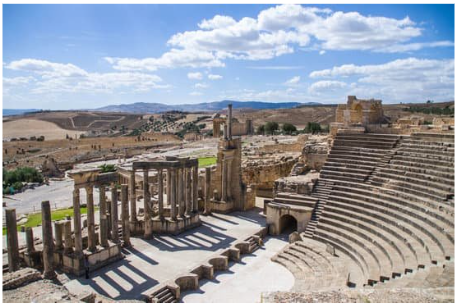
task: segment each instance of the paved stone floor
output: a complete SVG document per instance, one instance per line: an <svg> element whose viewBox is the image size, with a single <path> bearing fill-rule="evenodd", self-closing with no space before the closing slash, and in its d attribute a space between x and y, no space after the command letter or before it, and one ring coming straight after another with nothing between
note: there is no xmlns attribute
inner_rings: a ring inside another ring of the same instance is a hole
<svg viewBox="0 0 460 305"><path fill-rule="evenodd" d="M186 291L182 296L182 301L186 303L241 303L245 302L252 303L261 302L261 292L282 291L288 291L294 284L294 277L287 269L278 264L271 261L270 258L287 245L288 236L284 235L279 237L270 236L266 238L264 246L253 253L249 255L243 255L241 263L231 263L229 270L225 272L218 272L214 280L208 280L204 279L200 281L200 289L193 291Z"/></svg>
<svg viewBox="0 0 460 305"><path fill-rule="evenodd" d="M204 262L218 250L226 248L238 239L243 239L255 233L265 226L265 218L259 214L259 208L246 212L236 212L228 215L216 214L212 216L201 217L203 225L176 236L156 236L152 241L147 241L137 238L131 238L134 249L125 251L126 258L96 271L92 273L90 279L70 277L65 285L71 291L91 289L101 294L117 300L126 299L138 299L155 289L157 285L188 271L200 263Z"/></svg>

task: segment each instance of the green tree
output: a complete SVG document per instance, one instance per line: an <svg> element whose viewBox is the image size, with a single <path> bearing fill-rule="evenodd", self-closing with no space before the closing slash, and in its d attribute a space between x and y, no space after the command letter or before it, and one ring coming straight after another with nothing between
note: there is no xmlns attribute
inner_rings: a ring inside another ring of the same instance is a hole
<svg viewBox="0 0 460 305"><path fill-rule="evenodd" d="M319 123L313 122L308 122L308 123L304 130L307 133L311 133L313 134L321 132L321 127Z"/></svg>
<svg viewBox="0 0 460 305"><path fill-rule="evenodd" d="M292 133L297 131L297 128L292 124L288 123L284 123L282 127L282 130L287 134L291 135Z"/></svg>
<svg viewBox="0 0 460 305"><path fill-rule="evenodd" d="M278 123L274 122L267 122L264 127L265 134L269 134L273 135L275 132L275 131L279 129L279 127Z"/></svg>

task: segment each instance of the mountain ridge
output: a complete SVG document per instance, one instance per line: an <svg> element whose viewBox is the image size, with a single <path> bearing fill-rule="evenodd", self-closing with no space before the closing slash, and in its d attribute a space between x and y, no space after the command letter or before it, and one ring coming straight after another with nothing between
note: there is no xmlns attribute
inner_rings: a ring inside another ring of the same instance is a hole
<svg viewBox="0 0 460 305"><path fill-rule="evenodd" d="M149 103L141 102L128 104L110 105L98 108L93 110L99 111L112 112L146 113L156 113L176 110L190 112L213 111L219 111L225 109L230 102L233 106L233 109L249 108L255 110L270 109L293 108L299 106L312 105L321 105L323 104L312 102L308 103L290 102L281 102L277 103L258 101L245 101L223 100L222 101L218 101L193 104L188 104L168 105L160 103Z"/></svg>

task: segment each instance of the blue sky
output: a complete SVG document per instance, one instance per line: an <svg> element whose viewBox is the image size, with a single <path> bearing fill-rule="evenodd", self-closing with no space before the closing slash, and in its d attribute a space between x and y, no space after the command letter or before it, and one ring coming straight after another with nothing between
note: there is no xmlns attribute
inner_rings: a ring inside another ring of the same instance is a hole
<svg viewBox="0 0 460 305"><path fill-rule="evenodd" d="M140 102L156 102L170 104L209 102L223 99L336 103L345 102L347 95L356 95L360 98L378 98L387 103L435 101L445 101L454 99L454 5L161 5L3 5L3 108L71 109L100 107L105 105Z"/></svg>

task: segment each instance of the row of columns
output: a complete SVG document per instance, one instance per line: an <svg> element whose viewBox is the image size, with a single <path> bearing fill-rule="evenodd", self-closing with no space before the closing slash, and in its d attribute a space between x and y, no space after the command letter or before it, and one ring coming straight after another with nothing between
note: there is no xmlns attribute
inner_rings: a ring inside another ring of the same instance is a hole
<svg viewBox="0 0 460 305"><path fill-rule="evenodd" d="M73 242L72 237L71 220L54 221L54 242L51 217L51 210L49 201L43 201L41 205L42 224L43 258L44 278L51 279L55 277L53 258L54 259L54 250L62 251L66 254L73 253L78 257L82 257L83 253L82 232L80 206L80 192L79 188L75 188L73 192L74 226L74 232L75 238ZM103 248L109 246L108 239L110 232L112 241L116 243L119 243L118 230L118 205L117 190L115 186L112 187L111 192L112 197L110 208L110 220L111 228L109 225L107 209L107 205L105 197L105 186L99 186L100 194L100 244ZM5 215L7 231L7 242L9 271L12 272L19 269L19 253L16 214L15 209L5 209ZM88 246L89 251L95 251L97 242L95 230L93 187L86 187L87 199ZM123 242L125 246L130 246L128 185L121 185L121 193L122 210L121 212L123 237ZM26 241L26 253L31 254L35 252L33 232L32 228L29 227L25 229ZM75 249L71 249L74 245Z"/></svg>
<svg viewBox="0 0 460 305"><path fill-rule="evenodd" d="M109 206L106 201L105 185L99 185L99 220L100 228L99 230L100 244L103 248L109 246L108 240L110 239L115 243L119 243L119 235L118 228L119 224L118 213L118 192L116 186L112 184L111 191L111 203ZM87 216L88 238L88 251L93 252L97 249L97 237L95 231L95 212L93 190L93 186L85 186L87 197ZM80 210L81 206L80 201L80 188L75 188L73 194L74 223L75 245L75 254L80 257L83 253L81 215ZM121 213L123 238L123 242L125 246L130 246L129 221L129 200L128 185L125 184L121 186L121 197L122 209Z"/></svg>
<svg viewBox="0 0 460 305"><path fill-rule="evenodd" d="M198 211L198 165L191 167L169 168L157 170L158 188L158 213L160 219L164 219L165 204L164 195L166 193L169 206L170 206L170 216L172 220L177 220L177 216L182 217ZM152 237L153 229L153 211L151 203L151 195L149 185L149 169L143 169L143 186L144 208L144 238L148 239ZM136 201L135 194L135 171L131 171L130 181L131 209L133 222L137 220L134 213ZM166 185L164 185L164 176L166 173Z"/></svg>

